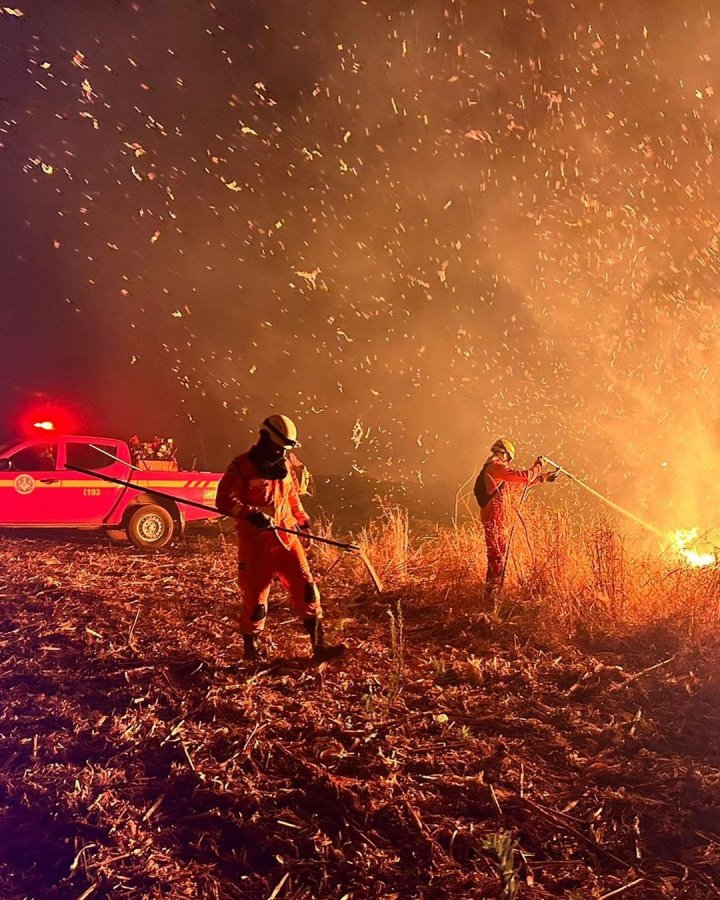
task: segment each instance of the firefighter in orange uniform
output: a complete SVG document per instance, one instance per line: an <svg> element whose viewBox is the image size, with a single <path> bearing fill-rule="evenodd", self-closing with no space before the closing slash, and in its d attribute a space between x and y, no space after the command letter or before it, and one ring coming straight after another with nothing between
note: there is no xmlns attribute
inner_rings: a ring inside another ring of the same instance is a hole
<svg viewBox="0 0 720 900"><path fill-rule="evenodd" d="M513 469L510 464L515 456L515 445L506 438L499 438L491 448L491 454L485 462L475 483L474 494L480 507L487 551L487 568L485 598L487 602L493 601L501 587L508 545L509 529L506 489L507 484L518 484L529 485L556 480L558 472L542 473L543 459L539 456L531 468L524 470Z"/></svg>
<svg viewBox="0 0 720 900"><path fill-rule="evenodd" d="M319 592L312 575L303 546L298 537L273 529L274 525L301 531L309 529L309 518L301 503L296 476L287 461L287 452L298 445L296 425L287 416L271 415L262 422L258 441L249 450L232 460L218 486L215 506L220 512L237 519L238 553L238 577L242 598L242 608L239 625L244 641L244 658L250 660L258 658L256 639L264 630L271 581L277 577L290 596L293 608L301 619L311 641L313 657L316 661L326 661L340 656L345 650L344 645L328 646L324 640Z"/></svg>

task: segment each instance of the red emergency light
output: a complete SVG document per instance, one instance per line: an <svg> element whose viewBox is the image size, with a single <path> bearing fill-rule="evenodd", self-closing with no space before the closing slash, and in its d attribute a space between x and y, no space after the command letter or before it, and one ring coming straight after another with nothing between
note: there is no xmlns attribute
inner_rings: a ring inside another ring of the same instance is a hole
<svg viewBox="0 0 720 900"><path fill-rule="evenodd" d="M20 418L21 433L28 438L35 438L41 435L51 435L72 433L74 428L74 417L68 410L56 403L46 401L34 404Z"/></svg>

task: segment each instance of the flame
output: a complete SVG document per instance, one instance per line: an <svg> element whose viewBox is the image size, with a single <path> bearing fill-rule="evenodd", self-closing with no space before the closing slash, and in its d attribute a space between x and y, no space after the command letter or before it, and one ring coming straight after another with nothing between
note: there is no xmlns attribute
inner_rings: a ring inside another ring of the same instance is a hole
<svg viewBox="0 0 720 900"><path fill-rule="evenodd" d="M715 553L703 553L699 552L695 549L699 536L699 529L695 528L690 530L678 530L670 534L670 546L690 565L696 567L702 567L718 563Z"/></svg>
<svg viewBox="0 0 720 900"><path fill-rule="evenodd" d="M52 431L56 429L53 422L46 420L44 421L39 421L34 423L32 427L47 431Z"/></svg>

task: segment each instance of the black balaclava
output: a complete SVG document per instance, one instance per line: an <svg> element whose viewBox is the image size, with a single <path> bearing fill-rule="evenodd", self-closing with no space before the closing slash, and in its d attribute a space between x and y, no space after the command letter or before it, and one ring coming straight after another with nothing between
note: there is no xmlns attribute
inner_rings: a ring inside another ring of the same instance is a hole
<svg viewBox="0 0 720 900"><path fill-rule="evenodd" d="M288 448L283 447L274 442L270 436L265 430L261 430L258 442L252 447L248 453L249 458L257 468L262 477L272 480L283 480L287 475L289 470L285 457Z"/></svg>

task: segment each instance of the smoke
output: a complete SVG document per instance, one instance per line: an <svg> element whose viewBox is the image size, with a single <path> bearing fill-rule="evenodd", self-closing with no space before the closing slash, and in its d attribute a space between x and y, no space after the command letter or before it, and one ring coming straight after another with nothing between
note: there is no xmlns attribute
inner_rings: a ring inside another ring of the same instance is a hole
<svg viewBox="0 0 720 900"><path fill-rule="evenodd" d="M202 437L216 467L250 440L260 419L272 408L299 420L307 463L320 472L358 472L395 481L447 481L449 498L501 432L517 441L522 464L545 452L661 527L710 527L720 498L713 471L718 451L717 301L718 199L714 176L718 105L713 64L718 35L707 2L557 3L432 2L187 3L178 17L175 4L138 1L102 9L88 2L58 13L51 2L28 3L24 18L0 16L0 29L17 48L4 64L11 88L0 159L31 236L10 259L13 282L21 293L30 265L47 283L47 299L34 292L36 319L61 305L65 334L78 322L102 341L102 354L88 340L83 362L90 379L82 398L106 431L173 431L188 444ZM17 357L7 356L5 380L38 384ZM56 383L68 366L60 354Z"/></svg>

